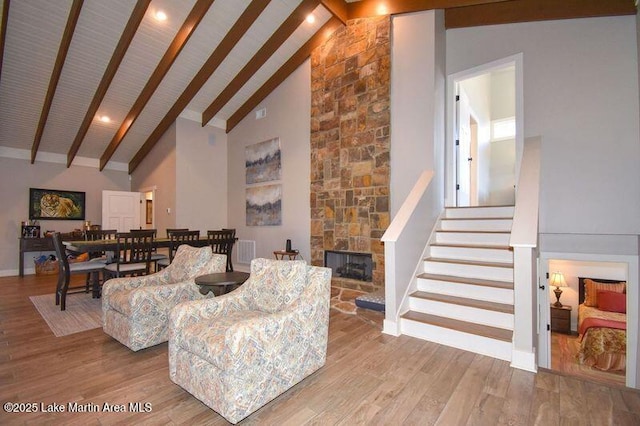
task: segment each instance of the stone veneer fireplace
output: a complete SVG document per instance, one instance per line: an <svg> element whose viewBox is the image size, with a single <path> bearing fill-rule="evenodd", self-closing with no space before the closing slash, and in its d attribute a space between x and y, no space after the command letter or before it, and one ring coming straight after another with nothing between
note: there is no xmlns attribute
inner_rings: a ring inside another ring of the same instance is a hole
<svg viewBox="0 0 640 426"><path fill-rule="evenodd" d="M325 265L325 251L348 252L371 255L371 281L334 276L331 285L370 292L382 288L384 284L384 249L380 239L389 224L390 80L390 16L350 20L346 26L336 31L324 45L317 48L311 55L311 249L312 265Z"/></svg>

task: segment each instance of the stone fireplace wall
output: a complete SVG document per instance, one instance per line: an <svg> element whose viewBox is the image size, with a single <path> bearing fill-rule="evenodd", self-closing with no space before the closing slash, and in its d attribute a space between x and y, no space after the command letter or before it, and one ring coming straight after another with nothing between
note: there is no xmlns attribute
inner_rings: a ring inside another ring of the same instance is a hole
<svg viewBox="0 0 640 426"><path fill-rule="evenodd" d="M336 32L329 41L311 54L311 263L317 266L324 263L324 250L341 250L373 254L373 279L370 283L354 280L334 278L331 285L370 292L384 287L384 249L380 239L390 222L389 207L390 99L390 16L350 20L347 25Z"/></svg>

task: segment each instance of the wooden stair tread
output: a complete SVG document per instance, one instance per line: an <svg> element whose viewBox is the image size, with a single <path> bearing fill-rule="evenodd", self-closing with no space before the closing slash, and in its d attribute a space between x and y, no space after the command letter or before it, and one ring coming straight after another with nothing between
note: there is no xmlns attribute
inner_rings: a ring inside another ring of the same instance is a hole
<svg viewBox="0 0 640 426"><path fill-rule="evenodd" d="M488 280L472 278L445 275L422 273L417 276L418 278L427 279L438 281L450 282L454 283L475 285L488 287L492 287L511 290L513 289L513 283L509 282L492 280Z"/></svg>
<svg viewBox="0 0 640 426"><path fill-rule="evenodd" d="M488 206L458 206L446 207L445 210L468 209L482 209L501 208L508 207L512 208L516 207L513 205L492 205Z"/></svg>
<svg viewBox="0 0 640 426"><path fill-rule="evenodd" d="M512 314L514 313L513 305L487 301L476 299L472 299L461 297L435 293L420 291L416 291L410 295L422 299L470 307L497 312Z"/></svg>
<svg viewBox="0 0 640 426"><path fill-rule="evenodd" d="M409 311L401 316L402 318L436 326L476 335L507 342L512 342L512 331L500 328L482 325L459 320L452 319L413 311Z"/></svg>
<svg viewBox="0 0 640 426"><path fill-rule="evenodd" d="M462 244L438 243L431 243L430 246L435 247L447 247L460 248L483 249L506 250L510 251L513 249L509 246L491 245L482 244L484 245Z"/></svg>
<svg viewBox="0 0 640 426"><path fill-rule="evenodd" d="M441 263L460 264L464 265L483 266L492 267L513 268L513 263L489 262L483 262L453 259L426 257L428 258L422 259L425 261L437 262Z"/></svg>
<svg viewBox="0 0 640 426"><path fill-rule="evenodd" d="M445 230L439 229L435 231L438 233L461 233L470 234L468 233L475 234L510 234L510 231L491 231L469 230Z"/></svg>
<svg viewBox="0 0 640 426"><path fill-rule="evenodd" d="M513 220L513 217L471 217L453 218L445 217L440 220L462 221L461 220L475 221L494 220Z"/></svg>

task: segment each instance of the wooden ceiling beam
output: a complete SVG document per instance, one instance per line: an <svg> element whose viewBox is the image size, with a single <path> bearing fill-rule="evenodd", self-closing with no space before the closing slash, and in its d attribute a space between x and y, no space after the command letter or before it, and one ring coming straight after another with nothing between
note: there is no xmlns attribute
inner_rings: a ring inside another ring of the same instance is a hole
<svg viewBox="0 0 640 426"><path fill-rule="evenodd" d="M57 87L73 36L81 11L83 4L83 0L74 0L72 4L60 44L52 72L36 131L31 151L31 164L34 163L51 107Z"/></svg>
<svg viewBox="0 0 640 426"><path fill-rule="evenodd" d="M244 11L195 76L176 101L129 163L129 175L133 172L158 142L161 137L187 106L239 41L244 35L270 2L270 0L253 0Z"/></svg>
<svg viewBox="0 0 640 426"><path fill-rule="evenodd" d="M347 4L345 0L321 0L321 4L329 11L331 12L333 16L339 19L342 23L342 24L346 25L348 18L348 13Z"/></svg>
<svg viewBox="0 0 640 426"><path fill-rule="evenodd" d="M512 0L508 2L452 8L445 10L445 28L455 28L534 21L565 19L626 15L636 15L636 9L633 0L565 0L561 1L553 0Z"/></svg>
<svg viewBox="0 0 640 426"><path fill-rule="evenodd" d="M490 3L509 2L513 0L389 0L385 1L377 0L363 0L356 2L348 3L347 7L348 15L348 19L353 19L369 17L381 15L389 15L437 9L447 9L453 7L459 7Z"/></svg>
<svg viewBox="0 0 640 426"><path fill-rule="evenodd" d="M10 4L10 0L3 0L3 6L2 15L0 23L0 79L2 74L2 66L4 53L4 49L6 37Z"/></svg>
<svg viewBox="0 0 640 426"><path fill-rule="evenodd" d="M248 114L300 66L308 59L313 50L321 45L339 28L343 25L341 20L334 16L317 31L311 39L310 39L254 93L227 121L226 133L228 133Z"/></svg>
<svg viewBox="0 0 640 426"><path fill-rule="evenodd" d="M106 165L117 149L133 124L137 119L150 99L157 89L174 62L204 17L215 0L198 0L195 4L153 72L117 131L102 155L100 159L100 170L103 170Z"/></svg>
<svg viewBox="0 0 640 426"><path fill-rule="evenodd" d="M302 23L306 18L319 4L321 0L304 0L287 18L229 84L225 88L218 96L205 110L202 115L202 126L205 126L263 65L272 55L291 35Z"/></svg>
<svg viewBox="0 0 640 426"><path fill-rule="evenodd" d="M135 6L109 62L79 129L67 155L67 167L70 167L73 160L79 149L101 103L119 67L138 28L144 17L151 0L138 0Z"/></svg>

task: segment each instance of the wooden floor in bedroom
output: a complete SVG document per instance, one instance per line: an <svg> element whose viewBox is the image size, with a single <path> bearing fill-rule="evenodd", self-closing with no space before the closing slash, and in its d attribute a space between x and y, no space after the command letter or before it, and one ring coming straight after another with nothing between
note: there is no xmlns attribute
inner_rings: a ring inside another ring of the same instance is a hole
<svg viewBox="0 0 640 426"><path fill-rule="evenodd" d="M625 374L622 372L612 372L602 371L592 367L581 365L577 360L577 355L580 345L580 337L577 335L570 335L562 333L552 332L551 345L551 358L552 370L557 371L575 376L608 384L619 385L625 386Z"/></svg>

